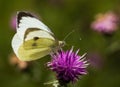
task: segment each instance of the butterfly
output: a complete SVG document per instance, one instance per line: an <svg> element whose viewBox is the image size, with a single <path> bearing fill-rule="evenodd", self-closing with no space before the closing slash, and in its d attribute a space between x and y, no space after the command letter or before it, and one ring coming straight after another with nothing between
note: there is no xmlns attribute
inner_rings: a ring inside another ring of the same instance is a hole
<svg viewBox="0 0 120 87"><path fill-rule="evenodd" d="M14 52L21 61L30 61L38 59L43 57L47 55L55 52L59 50L63 45L64 47L65 42L63 41L59 41L55 36L53 32L43 23L33 15L32 14L28 12L23 12L21 11L17 13L17 24L16 29L17 27L16 31L17 31L12 40L12 47Z"/></svg>

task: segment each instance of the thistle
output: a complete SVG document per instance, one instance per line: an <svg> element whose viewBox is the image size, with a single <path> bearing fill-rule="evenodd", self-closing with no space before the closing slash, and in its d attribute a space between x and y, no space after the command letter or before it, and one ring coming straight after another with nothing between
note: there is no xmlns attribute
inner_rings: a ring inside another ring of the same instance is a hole
<svg viewBox="0 0 120 87"><path fill-rule="evenodd" d="M84 56L86 55L80 56L78 54L79 50L78 50L75 52L73 52L73 48L71 48L71 50L64 51L62 50L55 54L53 54L51 55L52 59L51 62L48 62L47 65L52 71L56 72L57 76L57 80L59 81L60 85L64 85L70 82L75 82L79 79L79 75L80 76L87 74L87 72L86 67L88 66L88 62L86 61L85 60Z"/></svg>

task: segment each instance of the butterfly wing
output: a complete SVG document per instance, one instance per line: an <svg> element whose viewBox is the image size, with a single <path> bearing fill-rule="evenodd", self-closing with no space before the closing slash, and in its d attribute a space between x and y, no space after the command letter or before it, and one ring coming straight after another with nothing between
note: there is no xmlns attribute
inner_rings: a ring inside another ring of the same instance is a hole
<svg viewBox="0 0 120 87"><path fill-rule="evenodd" d="M27 29L31 28L35 28L46 31L47 32L51 34L53 34L49 28L43 23L38 19L31 14L27 12L18 12L17 17L17 33L19 37L23 40L24 38L25 33Z"/></svg>
<svg viewBox="0 0 120 87"><path fill-rule="evenodd" d="M21 44L22 44L22 40L19 38L17 34L15 34L12 40L12 47L14 52L18 57L18 50Z"/></svg>
<svg viewBox="0 0 120 87"><path fill-rule="evenodd" d="M57 44L57 40L55 39L53 34L47 26L40 21L30 14L25 12L19 12L18 15L18 19L17 24L18 22L17 31L17 32L13 38L12 42L12 46L14 51L20 60L25 61L29 61L33 60L38 59L50 53L53 47L55 47Z"/></svg>
<svg viewBox="0 0 120 87"><path fill-rule="evenodd" d="M44 38L40 38L42 39L37 39L39 40L35 41L32 39L27 41L19 47L18 52L20 58L24 61L29 61L41 58L46 55L50 53L52 51L50 46L53 45L54 45L54 41L50 39Z"/></svg>

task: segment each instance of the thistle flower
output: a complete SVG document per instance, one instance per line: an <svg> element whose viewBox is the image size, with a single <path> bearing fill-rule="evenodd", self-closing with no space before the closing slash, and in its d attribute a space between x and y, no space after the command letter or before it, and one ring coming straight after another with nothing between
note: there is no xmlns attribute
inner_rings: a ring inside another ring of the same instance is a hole
<svg viewBox="0 0 120 87"><path fill-rule="evenodd" d="M117 30L117 25L118 19L117 15L112 12L108 12L104 14L99 14L97 15L95 20L91 25L91 27L92 29L101 33L110 34L115 31Z"/></svg>
<svg viewBox="0 0 120 87"><path fill-rule="evenodd" d="M86 68L88 65L87 60L86 62L84 56L79 56L78 54L79 50L78 50L75 52L73 52L73 48L71 48L71 50L64 51L62 50L59 52L55 54L50 55L52 56L52 58L51 62L48 62L47 65L52 71L56 72L57 76L57 78L59 81L60 83L61 81L65 83L74 82L78 80L79 79L79 75L80 76L87 74Z"/></svg>

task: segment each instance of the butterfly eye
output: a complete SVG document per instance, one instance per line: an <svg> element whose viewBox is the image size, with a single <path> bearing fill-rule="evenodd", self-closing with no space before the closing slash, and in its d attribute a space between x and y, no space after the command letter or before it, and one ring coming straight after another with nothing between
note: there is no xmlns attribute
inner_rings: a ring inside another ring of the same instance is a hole
<svg viewBox="0 0 120 87"><path fill-rule="evenodd" d="M62 47L66 44L65 41L59 41L59 46Z"/></svg>
<svg viewBox="0 0 120 87"><path fill-rule="evenodd" d="M33 40L35 41L39 39L39 37L34 37Z"/></svg>

